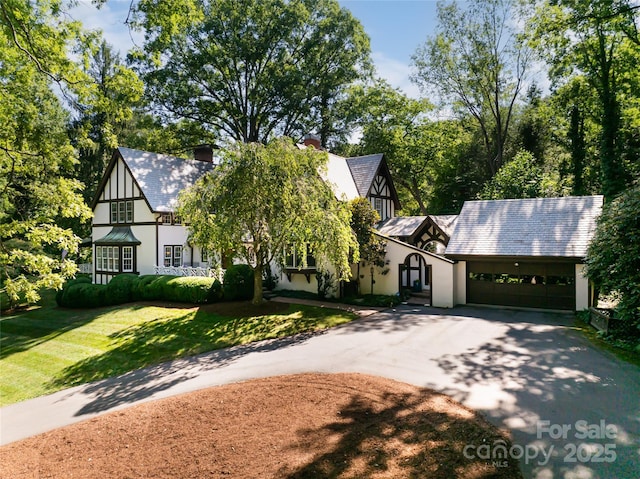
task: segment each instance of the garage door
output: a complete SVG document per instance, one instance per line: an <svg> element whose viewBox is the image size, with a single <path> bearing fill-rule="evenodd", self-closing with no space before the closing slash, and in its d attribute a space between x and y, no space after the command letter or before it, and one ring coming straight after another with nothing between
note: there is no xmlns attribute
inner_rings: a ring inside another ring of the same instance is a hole
<svg viewBox="0 0 640 479"><path fill-rule="evenodd" d="M468 261L467 266L467 303L537 308L571 310L575 310L575 266L571 263L541 263L521 261Z"/></svg>

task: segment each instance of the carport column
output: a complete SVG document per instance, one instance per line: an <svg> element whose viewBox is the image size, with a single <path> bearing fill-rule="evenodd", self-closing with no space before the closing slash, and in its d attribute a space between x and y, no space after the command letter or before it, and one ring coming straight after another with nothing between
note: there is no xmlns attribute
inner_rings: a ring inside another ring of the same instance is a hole
<svg viewBox="0 0 640 479"><path fill-rule="evenodd" d="M454 305L462 304L466 304L466 287L467 283L466 278L467 278L466 267L466 261L459 261L454 264Z"/></svg>
<svg viewBox="0 0 640 479"><path fill-rule="evenodd" d="M576 299L576 311L581 311L589 308L589 281L584 274L585 264L575 264L575 277Z"/></svg>

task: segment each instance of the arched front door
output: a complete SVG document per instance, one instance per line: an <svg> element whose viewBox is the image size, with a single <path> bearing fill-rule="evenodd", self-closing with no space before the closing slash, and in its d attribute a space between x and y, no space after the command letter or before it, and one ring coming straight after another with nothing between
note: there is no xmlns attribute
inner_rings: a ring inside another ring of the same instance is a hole
<svg viewBox="0 0 640 479"><path fill-rule="evenodd" d="M410 290L412 295L425 297L428 296L429 304L431 303L431 266L427 265L423 256L417 253L412 253L406 257L404 262L399 265L400 290Z"/></svg>

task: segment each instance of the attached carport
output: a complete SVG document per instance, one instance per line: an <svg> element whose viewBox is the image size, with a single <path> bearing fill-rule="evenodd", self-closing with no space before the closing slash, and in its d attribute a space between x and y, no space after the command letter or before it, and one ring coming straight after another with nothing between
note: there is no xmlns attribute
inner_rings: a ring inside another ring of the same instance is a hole
<svg viewBox="0 0 640 479"><path fill-rule="evenodd" d="M466 278L467 302L475 304L488 304L507 306L567 310L574 310L576 303L576 273L574 263L565 262L545 262L534 259L515 258L508 261L504 259L466 262L467 273Z"/></svg>
<svg viewBox="0 0 640 479"><path fill-rule="evenodd" d="M584 261L603 203L603 196L544 198L476 201L465 202L444 256L464 264L465 274L456 276L456 289L465 291L465 303L561 310L582 310L590 306L591 293L589 283L583 273Z"/></svg>

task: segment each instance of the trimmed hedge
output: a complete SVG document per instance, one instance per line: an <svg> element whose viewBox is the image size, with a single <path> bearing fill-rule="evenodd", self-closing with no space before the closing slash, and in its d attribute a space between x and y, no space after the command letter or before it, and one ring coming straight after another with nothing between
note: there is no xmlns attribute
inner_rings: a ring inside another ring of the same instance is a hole
<svg viewBox="0 0 640 479"><path fill-rule="evenodd" d="M112 278L110 282L106 286L105 301L109 304L113 304L113 305L126 303L134 300L134 287L139 281L138 276L133 274L121 274Z"/></svg>
<svg viewBox="0 0 640 479"><path fill-rule="evenodd" d="M73 308L88 308L121 304L133 301L163 301L199 304L223 300L223 288L220 282L212 278L202 277L186 277L165 275L159 276L151 275L139 276L132 274L122 274L114 277L107 285L93 284L86 278L80 278L68 282L56 296L56 301L59 306Z"/></svg>
<svg viewBox="0 0 640 479"><path fill-rule="evenodd" d="M224 299L229 301L240 300L247 300L252 298L254 293L254 271L249 265L243 264L237 264L231 266L225 271L223 279L223 287Z"/></svg>
<svg viewBox="0 0 640 479"><path fill-rule="evenodd" d="M79 276L76 278L68 281L64 284L63 288L56 293L55 299L58 306L65 306L70 303L64 297L68 290L70 288L74 285L79 284L91 284L91 279L86 276Z"/></svg>

